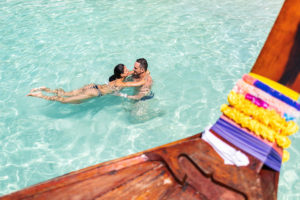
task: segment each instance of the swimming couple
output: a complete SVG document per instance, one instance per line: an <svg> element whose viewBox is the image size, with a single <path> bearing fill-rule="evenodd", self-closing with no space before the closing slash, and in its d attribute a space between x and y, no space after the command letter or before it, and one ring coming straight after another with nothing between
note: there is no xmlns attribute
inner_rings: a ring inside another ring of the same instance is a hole
<svg viewBox="0 0 300 200"><path fill-rule="evenodd" d="M100 85L98 84L89 84L81 88L71 91L67 92L60 88L52 90L52 89L45 87L33 88L27 96L31 96L41 98L52 101L57 101L63 103L79 104L83 101L91 98L103 96L109 94L120 96L130 99L139 100L145 100L154 96L151 91L152 79L148 70L148 64L146 59L141 58L137 59L134 65L133 71L129 71L124 64L118 64L114 69L114 74L109 77L109 83ZM137 93L136 95L129 95L119 92L126 87L136 87ZM52 93L56 96L45 96L42 92Z"/></svg>

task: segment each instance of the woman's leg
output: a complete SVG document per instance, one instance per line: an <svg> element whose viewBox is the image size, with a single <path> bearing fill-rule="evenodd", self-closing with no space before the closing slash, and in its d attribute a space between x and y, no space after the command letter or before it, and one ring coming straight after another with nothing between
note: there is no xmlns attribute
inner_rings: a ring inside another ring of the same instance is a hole
<svg viewBox="0 0 300 200"><path fill-rule="evenodd" d="M92 88L93 85L94 87L94 84L90 84L88 85L87 85L81 88L67 92L60 88L56 89L53 90L44 86L37 88L32 89L30 92L32 93L38 91L44 91L49 93L53 93L59 96L75 96L79 95L85 91L86 90Z"/></svg>
<svg viewBox="0 0 300 200"><path fill-rule="evenodd" d="M31 96L40 98L45 99L51 101L57 101L63 103L78 104L85 100L95 97L98 95L97 91L93 90L89 90L91 91L85 92L85 93L74 96L69 97L53 96L47 96L42 94L42 92L32 93L30 93L26 96Z"/></svg>
<svg viewBox="0 0 300 200"><path fill-rule="evenodd" d="M43 91L49 93L53 93L57 95L61 93L65 93L65 92L64 90L60 88L56 89L53 90L44 86L36 88L35 88L30 91L30 93L36 92L39 91ZM58 95L61 96L63 95Z"/></svg>

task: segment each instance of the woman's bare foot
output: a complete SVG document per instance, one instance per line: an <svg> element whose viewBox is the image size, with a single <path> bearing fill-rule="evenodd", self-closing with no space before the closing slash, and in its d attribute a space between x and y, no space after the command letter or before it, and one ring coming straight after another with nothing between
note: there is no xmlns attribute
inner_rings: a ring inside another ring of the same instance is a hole
<svg viewBox="0 0 300 200"><path fill-rule="evenodd" d="M34 88L29 92L31 93L39 91L43 91L47 89L45 86L41 86L43 87Z"/></svg>

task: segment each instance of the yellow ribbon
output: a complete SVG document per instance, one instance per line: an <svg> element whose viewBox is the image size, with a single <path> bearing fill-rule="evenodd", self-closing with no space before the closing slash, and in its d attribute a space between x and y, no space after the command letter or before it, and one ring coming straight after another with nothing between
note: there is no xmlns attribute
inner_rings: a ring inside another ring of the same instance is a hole
<svg viewBox="0 0 300 200"><path fill-rule="evenodd" d="M257 106L250 101L244 98L244 96L231 91L229 95L228 96L228 100L229 104L238 110L258 121L265 125L266 126L279 133L282 135L288 136L297 132L299 128L297 124L293 121L286 122L286 120L279 115L276 111L272 110L268 110Z"/></svg>

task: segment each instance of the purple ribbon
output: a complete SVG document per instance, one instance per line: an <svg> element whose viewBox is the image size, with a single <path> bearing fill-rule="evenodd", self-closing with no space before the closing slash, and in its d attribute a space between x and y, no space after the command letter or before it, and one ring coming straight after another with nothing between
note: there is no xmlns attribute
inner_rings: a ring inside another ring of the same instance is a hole
<svg viewBox="0 0 300 200"><path fill-rule="evenodd" d="M282 159L278 152L273 148L269 145L265 143L257 138L237 127L233 125L225 120L221 118L219 118L217 122L213 125L211 129L226 140L235 146L255 157L261 161L266 165L271 168L277 171L280 171L281 163Z"/></svg>

